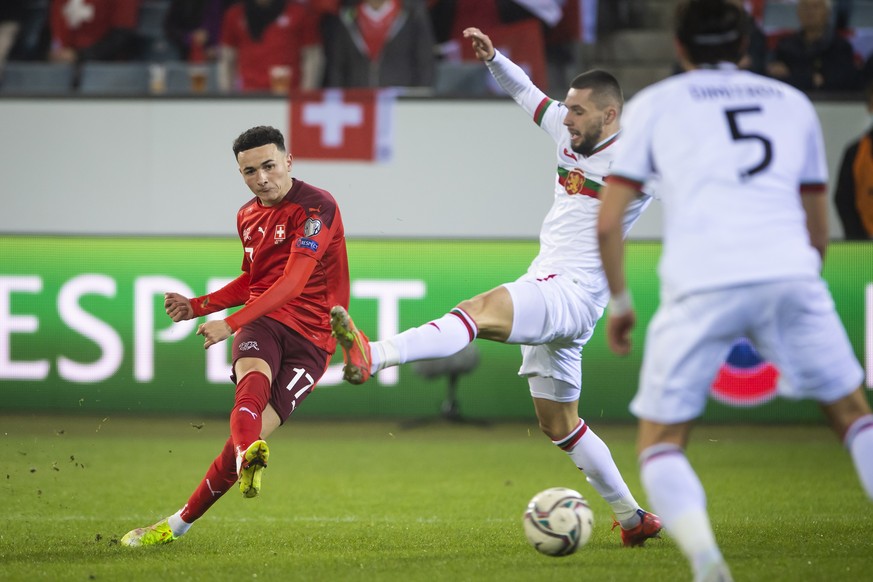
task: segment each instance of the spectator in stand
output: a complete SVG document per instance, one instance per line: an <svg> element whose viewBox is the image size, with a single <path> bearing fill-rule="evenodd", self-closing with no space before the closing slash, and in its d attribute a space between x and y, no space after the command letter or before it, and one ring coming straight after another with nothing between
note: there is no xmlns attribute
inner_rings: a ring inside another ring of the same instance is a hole
<svg viewBox="0 0 873 582"><path fill-rule="evenodd" d="M10 11L14 14L20 11L22 14L14 42L7 56L7 61L42 61L46 59L51 45L51 37L49 23L49 4L44 0L22 0L13 2L8 1L2 3L1 11Z"/></svg>
<svg viewBox="0 0 873 582"><path fill-rule="evenodd" d="M317 13L310 4L295 0L244 0L227 8L222 22L219 52L219 86L222 91L271 91L281 94L295 88L311 89L319 86L321 57L320 39L318 33Z"/></svg>
<svg viewBox="0 0 873 582"><path fill-rule="evenodd" d="M844 150L834 194L834 200L844 231L844 239L849 240L873 240L873 126L870 126L860 138L850 143ZM873 82L865 88L867 112L873 116Z"/></svg>
<svg viewBox="0 0 873 582"><path fill-rule="evenodd" d="M754 2L747 0L735 0L735 2L745 10L749 16L748 45L745 56L738 63L738 67L762 75L766 75L766 69L768 54L767 37L761 26L761 21L757 18L756 13L759 9ZM762 4L760 10L764 9Z"/></svg>
<svg viewBox="0 0 873 582"><path fill-rule="evenodd" d="M837 34L832 24L832 7L831 0L797 0L797 13L800 27L798 31L781 39L774 50L767 68L767 75L786 82L803 91L844 91L857 90L860 82L860 73L855 63L854 50L849 42Z"/></svg>
<svg viewBox="0 0 873 582"><path fill-rule="evenodd" d="M491 29L504 23L497 4L507 0L428 0L427 4L435 36L435 42L442 44L452 41L456 44L462 41L464 29L475 23L483 29ZM457 52L461 49L453 49Z"/></svg>
<svg viewBox="0 0 873 582"><path fill-rule="evenodd" d="M464 40L463 31L473 22L490 29L533 17L543 23L544 31L555 26L560 22L564 12L566 2L559 0L428 0L427 4L436 43L445 47L443 51L448 57L459 52L457 45Z"/></svg>
<svg viewBox="0 0 873 582"><path fill-rule="evenodd" d="M433 85L435 66L435 46L432 26L426 6L421 0L361 0L341 9L337 15L326 17L324 24L325 54L325 87L429 87Z"/></svg>
<svg viewBox="0 0 873 582"><path fill-rule="evenodd" d="M6 60L18 36L24 16L25 7L23 3L11 3L7 2L0 5L0 77L1 77Z"/></svg>
<svg viewBox="0 0 873 582"><path fill-rule="evenodd" d="M125 60L135 57L137 49L137 38L136 30L141 0L51 0L49 21L52 41L49 57L50 61L73 63L92 60L106 61Z"/></svg>
<svg viewBox="0 0 873 582"><path fill-rule="evenodd" d="M164 29L167 38L174 47L182 60L188 60L194 47L195 51L202 50L207 60L216 60L217 56L223 15L228 6L237 0L171 0L164 22Z"/></svg>

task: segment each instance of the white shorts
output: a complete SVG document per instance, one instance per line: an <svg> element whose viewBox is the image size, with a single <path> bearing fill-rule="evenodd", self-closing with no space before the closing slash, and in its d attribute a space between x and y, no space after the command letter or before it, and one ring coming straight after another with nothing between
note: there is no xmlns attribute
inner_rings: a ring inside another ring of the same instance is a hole
<svg viewBox="0 0 873 582"><path fill-rule="evenodd" d="M526 275L517 281L503 285L511 295L513 303L513 328L506 343L521 344L522 362L518 375L525 377L537 376L554 378L567 383L575 388L575 394L563 394L554 398L538 394L534 395L560 401L572 401L578 399L581 386L581 351L592 335L596 324L604 310L593 301L594 294L568 276L554 275L540 280Z"/></svg>
<svg viewBox="0 0 873 582"><path fill-rule="evenodd" d="M648 327L639 390L630 405L631 412L639 418L667 424L689 421L701 415L705 407L710 387L732 344L739 337L747 337L764 358L773 363L780 371L779 394L791 398L810 398L825 403L832 402L849 394L861 384L863 373L824 282L818 278L754 284L693 294L661 305Z"/></svg>

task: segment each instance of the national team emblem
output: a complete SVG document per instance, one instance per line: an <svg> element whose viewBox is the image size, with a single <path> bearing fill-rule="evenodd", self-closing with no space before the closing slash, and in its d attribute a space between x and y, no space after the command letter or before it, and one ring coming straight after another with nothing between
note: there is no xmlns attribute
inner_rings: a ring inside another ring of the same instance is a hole
<svg viewBox="0 0 873 582"><path fill-rule="evenodd" d="M314 218L310 218L305 222L304 229L304 237L311 237L316 236L320 232L322 225L321 220Z"/></svg>
<svg viewBox="0 0 873 582"><path fill-rule="evenodd" d="M388 161L392 155L393 127L393 107L396 100L396 89L327 89L322 91L294 91L290 93L289 130L289 142L294 158L301 159Z"/></svg>
<svg viewBox="0 0 873 582"><path fill-rule="evenodd" d="M575 168L569 172L564 183L565 191L570 195L578 194L582 191L585 180L584 174L579 168Z"/></svg>
<svg viewBox="0 0 873 582"><path fill-rule="evenodd" d="M275 226L274 243L278 244L284 241L286 236L286 229L284 224L280 224Z"/></svg>

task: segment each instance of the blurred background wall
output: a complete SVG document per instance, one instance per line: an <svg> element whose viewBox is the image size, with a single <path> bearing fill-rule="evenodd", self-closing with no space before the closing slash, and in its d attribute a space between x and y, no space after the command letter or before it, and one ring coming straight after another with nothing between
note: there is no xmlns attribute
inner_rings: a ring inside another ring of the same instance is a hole
<svg viewBox="0 0 873 582"><path fill-rule="evenodd" d="M3 200L0 233L195 235L233 236L236 209L251 196L241 180L230 143L243 129L267 123L288 132L288 102L281 98L174 99L122 98L6 98L0 99L0 194ZM298 178L332 192L340 203L349 237L502 238L535 238L551 201L555 167L554 142L508 99L451 100L400 98L394 109L394 154L390 161L378 164L297 160L292 171ZM844 145L864 132L869 117L861 101L816 102L825 135L831 176L834 180ZM632 231L632 238L659 238L661 211L654 203ZM831 215L831 237L842 238L842 229L834 210Z"/></svg>

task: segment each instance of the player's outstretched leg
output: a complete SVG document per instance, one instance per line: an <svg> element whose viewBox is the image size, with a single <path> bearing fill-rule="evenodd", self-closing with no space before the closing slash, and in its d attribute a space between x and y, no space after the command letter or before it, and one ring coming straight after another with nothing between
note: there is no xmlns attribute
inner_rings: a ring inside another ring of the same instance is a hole
<svg viewBox="0 0 873 582"><path fill-rule="evenodd" d="M660 537L659 533L662 529L662 525L659 517L653 513L647 512L642 509L637 509L637 514L640 518L640 523L635 527L628 529L621 528L621 537L623 545L627 547L642 546L648 539ZM612 529L621 524L614 520Z"/></svg>
<svg viewBox="0 0 873 582"><path fill-rule="evenodd" d="M167 517L166 518L148 527L134 529L123 536L120 541L120 545L131 547L149 546L167 544L177 539L169 525Z"/></svg>
<svg viewBox="0 0 873 582"><path fill-rule="evenodd" d="M262 440L258 440L251 444L242 456L241 460L239 473L240 489L244 497L249 498L256 497L259 493L261 488L262 476L263 471L266 467L269 456L269 448L266 442Z"/></svg>
<svg viewBox="0 0 873 582"><path fill-rule="evenodd" d="M356 328L350 316L342 306L335 306L330 310L332 333L342 348L344 361L343 376L345 380L352 384L363 384L371 377L371 356L369 340L365 334Z"/></svg>
<svg viewBox="0 0 873 582"><path fill-rule="evenodd" d="M574 428L567 434L557 438L553 431L548 431L554 444L568 455L578 469L584 473L586 479L611 507L615 516L613 527L620 526L622 544L627 547L642 546L646 540L657 537L662 527L659 517L640 508L630 491L613 459L608 446L580 417ZM550 426L555 418L567 418L578 406L578 401L556 401L539 396L550 395L554 398L561 396L578 394L578 389L566 382L553 378L535 376L528 379L540 423Z"/></svg>

